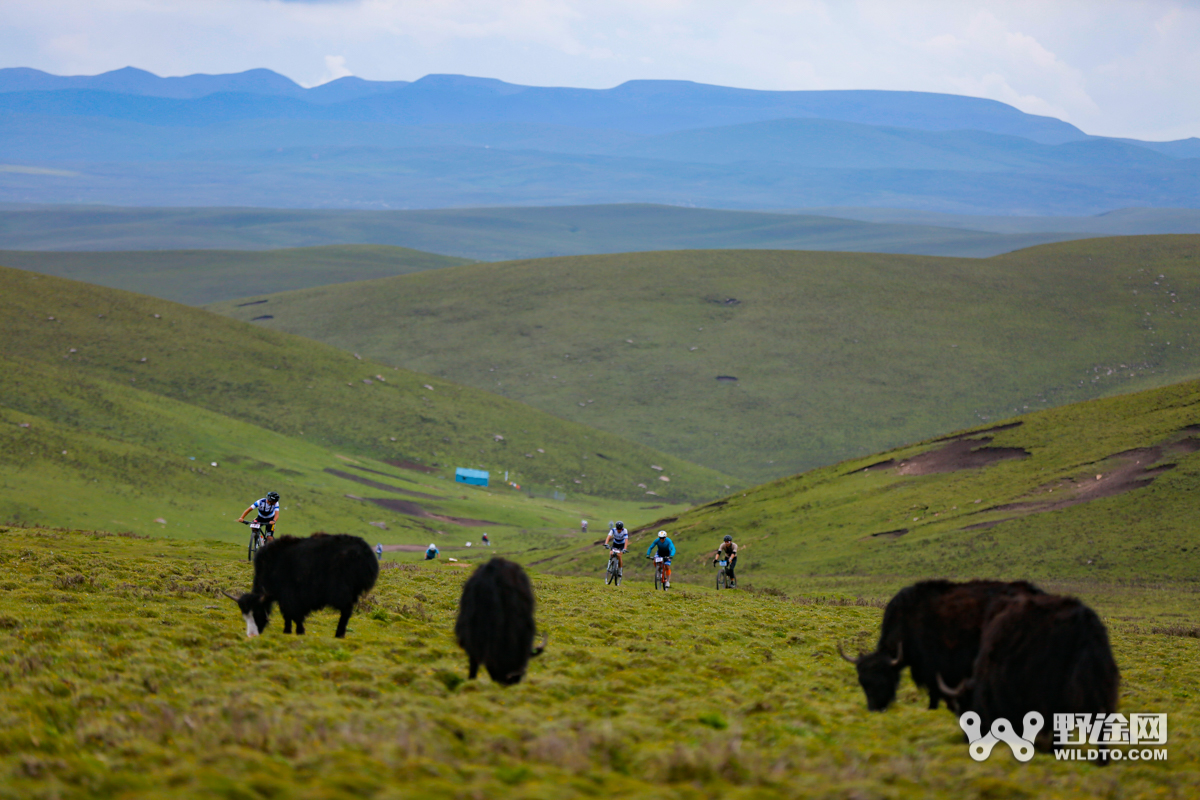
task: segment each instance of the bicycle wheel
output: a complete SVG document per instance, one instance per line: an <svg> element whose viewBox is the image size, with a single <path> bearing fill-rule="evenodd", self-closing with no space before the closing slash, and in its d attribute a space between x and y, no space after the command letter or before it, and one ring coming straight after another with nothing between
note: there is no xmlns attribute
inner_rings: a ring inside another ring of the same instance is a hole
<svg viewBox="0 0 1200 800"><path fill-rule="evenodd" d="M248 561L252 562L258 547L258 538L256 534L252 533L248 547Z"/></svg>
<svg viewBox="0 0 1200 800"><path fill-rule="evenodd" d="M655 575L655 590L662 588L663 578L663 571L660 564L660 566L656 566Z"/></svg>
<svg viewBox="0 0 1200 800"><path fill-rule="evenodd" d="M723 588L722 583L722 571L718 571L716 578L716 588L718 591Z"/></svg>
<svg viewBox="0 0 1200 800"><path fill-rule="evenodd" d="M614 561L610 558L606 571L605 583L608 585L612 584L616 576L614 565Z"/></svg>

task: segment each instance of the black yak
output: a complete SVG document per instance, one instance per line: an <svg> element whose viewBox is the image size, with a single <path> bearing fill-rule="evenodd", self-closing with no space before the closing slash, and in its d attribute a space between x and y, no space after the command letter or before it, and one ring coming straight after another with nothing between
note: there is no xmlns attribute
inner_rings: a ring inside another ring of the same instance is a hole
<svg viewBox="0 0 1200 800"><path fill-rule="evenodd" d="M367 543L361 538L349 535L316 534L308 538L282 536L259 550L254 561L255 572L251 591L238 597L225 593L237 603L247 623L247 635L253 637L265 630L272 605L277 602L284 619L284 634L291 634L294 621L297 635L304 634L304 618L312 612L327 607L337 609L341 614L336 633L336 638L343 638L355 603L374 586L379 572L378 560Z"/></svg>
<svg viewBox="0 0 1200 800"><path fill-rule="evenodd" d="M901 672L908 665L915 684L929 691L929 709L936 709L942 697L937 675L954 685L970 675L979 647L982 624L989 605L998 597L1042 593L1028 582L972 581L961 584L943 580L931 580L908 586L896 594L886 607L876 651L852 659L838 648L843 658L856 665L859 681L865 692L869 710L882 711L893 702Z"/></svg>
<svg viewBox="0 0 1200 800"><path fill-rule="evenodd" d="M1052 595L1006 597L992 604L984 623L982 638L971 676L953 683L943 676L938 679L949 706L959 714L974 710L980 716L980 729L987 732L996 718L1004 718L1014 723L1032 711L1040 712L1046 725L1039 739L1044 749L1054 713L1114 713L1117 709L1119 676L1105 627L1095 612L1075 598Z"/></svg>
<svg viewBox="0 0 1200 800"><path fill-rule="evenodd" d="M519 682L525 674L530 657L538 655L544 650L545 638L537 649L532 649L535 632L534 611L535 601L531 582L520 565L499 557L495 557L477 568L464 585L455 630L457 641L469 657L469 678L476 678L480 664L484 665L493 681L503 685L511 685Z"/></svg>

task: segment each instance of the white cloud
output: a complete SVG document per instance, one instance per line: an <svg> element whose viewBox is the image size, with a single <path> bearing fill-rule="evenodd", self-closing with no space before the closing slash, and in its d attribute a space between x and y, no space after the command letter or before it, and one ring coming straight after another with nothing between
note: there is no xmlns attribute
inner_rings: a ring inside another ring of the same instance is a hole
<svg viewBox="0 0 1200 800"><path fill-rule="evenodd" d="M344 56L338 55L325 55L324 60L326 68L326 73L313 85L320 85L335 80L353 75L352 71L346 67L346 60Z"/></svg>
<svg viewBox="0 0 1200 800"><path fill-rule="evenodd" d="M1150 138L1200 134L1200 7L1191 0L1081 0L976 2L868 0L616 0L337 0L4 0L0 9L0 66L30 66L61 74L90 74L132 64L165 75L235 71L266 66L309 86L353 73L368 79L411 80L436 71L470 74L529 84L607 87L635 78L670 78L763 89L881 88L963 93L998 99L1030 112L1062 117L1090 132Z"/></svg>

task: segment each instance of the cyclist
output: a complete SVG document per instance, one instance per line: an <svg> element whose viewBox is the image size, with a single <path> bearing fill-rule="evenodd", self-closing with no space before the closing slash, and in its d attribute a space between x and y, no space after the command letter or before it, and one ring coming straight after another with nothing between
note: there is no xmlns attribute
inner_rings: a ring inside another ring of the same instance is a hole
<svg viewBox="0 0 1200 800"><path fill-rule="evenodd" d="M654 552L664 559L664 565L663 576L665 588L669 588L671 571L670 567L671 559L676 554L676 549L674 544L664 529L658 532L657 537L651 544L647 551L646 556L649 559Z"/></svg>
<svg viewBox="0 0 1200 800"><path fill-rule="evenodd" d="M722 557L727 560L726 572L730 579L730 584L731 588L736 588L736 579L734 574L734 570L737 560L737 546L733 541L732 535L725 535L722 543L717 550L713 560L714 567Z"/></svg>
<svg viewBox="0 0 1200 800"><path fill-rule="evenodd" d="M588 528L588 522L585 518L581 522L581 533L586 535Z"/></svg>
<svg viewBox="0 0 1200 800"><path fill-rule="evenodd" d="M274 491L269 491L266 496L252 503L242 514L237 522L244 522L247 515L252 511L258 512L256 518L262 527L263 533L268 541L273 541L274 528L278 520L280 495Z"/></svg>
<svg viewBox="0 0 1200 800"><path fill-rule="evenodd" d="M608 534L605 541L605 547L609 549L618 551L618 577L623 576L623 554L628 550L628 532L621 521L618 521Z"/></svg>
<svg viewBox="0 0 1200 800"><path fill-rule="evenodd" d="M440 552L435 543L430 543L428 548L425 554L425 560L433 560L437 558Z"/></svg>

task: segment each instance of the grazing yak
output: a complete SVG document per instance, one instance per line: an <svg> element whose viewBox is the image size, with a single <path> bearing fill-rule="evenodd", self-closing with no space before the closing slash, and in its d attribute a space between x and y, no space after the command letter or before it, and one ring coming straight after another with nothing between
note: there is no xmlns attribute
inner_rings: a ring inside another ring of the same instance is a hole
<svg viewBox="0 0 1200 800"><path fill-rule="evenodd" d="M277 602L284 619L284 634L291 634L294 621L297 635L304 634L304 619L311 612L327 607L337 609L341 614L336 632L336 638L343 638L355 603L374 586L379 572L378 560L367 543L361 538L344 534L332 535L317 533L307 539L283 535L259 550L254 561L255 572L251 591L238 597L224 593L237 603L246 621L248 636L253 637L265 630L272 605Z"/></svg>
<svg viewBox="0 0 1200 800"><path fill-rule="evenodd" d="M484 665L493 681L503 685L517 684L524 677L530 657L541 654L545 645L545 637L538 648L533 648L535 633L534 610L535 602L531 582L522 567L515 563L499 557L495 557L477 568L464 586L455 631L458 643L469 657L469 678L476 678L480 664Z"/></svg>
<svg viewBox="0 0 1200 800"><path fill-rule="evenodd" d="M1096 613L1076 598L1052 595L1030 595L1002 598L990 606L971 676L952 684L941 675L937 680L950 708L960 714L973 710L980 715L980 729L987 732L997 717L1014 721L1033 711L1040 713L1046 723L1039 741L1044 750L1051 731L1050 724L1054 713L1115 713L1118 703L1119 672L1112 654L1106 629Z"/></svg>
<svg viewBox="0 0 1200 800"><path fill-rule="evenodd" d="M865 692L869 710L882 711L893 702L901 672L907 665L915 683L929 691L929 709L936 709L943 694L938 683L938 674L953 685L969 676L979 650L980 634L985 615L991 603L998 598L1042 594L1040 590L1026 582L972 581L960 584L944 580L930 580L908 586L896 594L886 607L876 651L852 659L838 646L841 656L856 666L859 681Z"/></svg>

